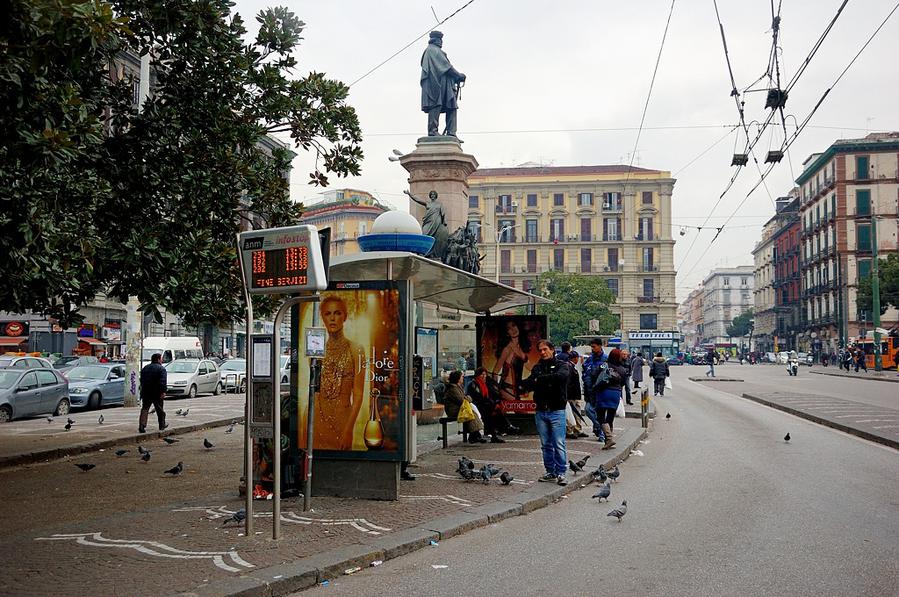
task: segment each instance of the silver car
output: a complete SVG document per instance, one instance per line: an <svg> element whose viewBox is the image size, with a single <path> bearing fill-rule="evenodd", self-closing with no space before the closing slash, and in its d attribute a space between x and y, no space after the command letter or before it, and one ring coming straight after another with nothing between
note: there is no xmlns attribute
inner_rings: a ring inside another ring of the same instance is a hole
<svg viewBox="0 0 899 597"><path fill-rule="evenodd" d="M247 366L245 359L229 359L222 363L220 368L220 372L222 387L227 391L234 391L241 394L246 392L247 388L246 372Z"/></svg>
<svg viewBox="0 0 899 597"><path fill-rule="evenodd" d="M215 363L211 360L179 359L165 365L167 372L167 395L186 395L192 399L200 393L211 393L217 395L221 393L222 386L219 371Z"/></svg>
<svg viewBox="0 0 899 597"><path fill-rule="evenodd" d="M12 368L19 369L52 368L52 365L49 360L41 357L23 356L7 356L0 357L0 369Z"/></svg>
<svg viewBox="0 0 899 597"><path fill-rule="evenodd" d="M72 407L84 407L95 409L108 404L124 404L125 366L121 364L98 364L74 367L66 373L69 384L70 403Z"/></svg>
<svg viewBox="0 0 899 597"><path fill-rule="evenodd" d="M0 422L6 422L16 418L52 413L58 416L63 416L69 414L68 383L62 375L51 368L31 369L19 369L13 368L0 370Z"/></svg>

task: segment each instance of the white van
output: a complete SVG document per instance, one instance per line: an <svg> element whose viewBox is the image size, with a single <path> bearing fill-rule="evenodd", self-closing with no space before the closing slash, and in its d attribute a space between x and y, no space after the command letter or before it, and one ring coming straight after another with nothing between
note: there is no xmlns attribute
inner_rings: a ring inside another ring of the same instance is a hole
<svg viewBox="0 0 899 597"><path fill-rule="evenodd" d="M149 363L152 355L158 353L162 354L162 364L164 365L174 360L187 359L196 359L200 360L204 358L202 346L198 337L151 337L143 338L143 348L141 360L141 367Z"/></svg>

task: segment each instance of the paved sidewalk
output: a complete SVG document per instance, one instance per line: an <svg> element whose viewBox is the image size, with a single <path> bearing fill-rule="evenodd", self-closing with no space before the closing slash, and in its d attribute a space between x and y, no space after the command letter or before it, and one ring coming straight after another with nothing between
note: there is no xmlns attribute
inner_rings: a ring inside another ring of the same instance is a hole
<svg viewBox="0 0 899 597"><path fill-rule="evenodd" d="M889 409L833 397L790 392L753 392L741 394L743 397L821 424L885 445L899 449L899 410Z"/></svg>
<svg viewBox="0 0 899 597"><path fill-rule="evenodd" d="M824 368L810 369L809 373L820 375L849 378L856 379L878 381L899 383L899 374L895 371L886 371L878 372L872 371L868 372L860 371L858 373L841 370L836 367L830 368Z"/></svg>
<svg viewBox="0 0 899 597"><path fill-rule="evenodd" d="M44 416L0 424L0 468L22 464L49 460L85 452L93 452L101 448L131 445L159 436L155 414L151 415L147 434L137 434L139 408L107 407L99 410L77 410L64 417L54 417L51 423ZM234 421L243 419L245 407L245 396L241 394L223 394L218 396L208 396L191 399L166 399L165 406L169 428L162 435L175 435L204 428L227 425ZM68 417L75 421L70 431L64 429ZM178 409L189 410L187 417L175 415ZM102 425L98 421L102 414L104 419Z"/></svg>
<svg viewBox="0 0 899 597"><path fill-rule="evenodd" d="M0 511L0 558L9 564L4 575L4 591L16 594L96 595L101 594L154 595L188 591L206 595L235 594L283 594L319 583L357 565L368 566L372 561L392 558L477 527L543 507L580 487L584 474L565 487L534 482L543 471L537 437L507 438L507 444L462 445L452 434L453 446L425 453L411 469L419 479L402 484L400 502L313 497L313 512L303 513L301 498L282 501L282 541L270 540L271 502L257 502L257 535L244 538L241 525L223 525L231 513L243 506L237 492L242 452L241 426L230 435L221 428L181 434L173 446L148 436L143 445L153 451L150 463L139 462L135 449L119 458L110 450L0 471L0 502L18 506ZM570 457L575 460L591 455L588 470L626 458L645 434L635 419L617 421L619 443L614 450L600 452L601 443L588 439L568 441ZM491 462L511 472L516 480L509 486L462 481L453 471L461 454L480 464ZM185 473L173 479L162 472L182 460ZM81 472L74 463L95 463L93 471ZM216 445L211 451L202 447L204 437ZM591 501L586 490L576 498Z"/></svg>

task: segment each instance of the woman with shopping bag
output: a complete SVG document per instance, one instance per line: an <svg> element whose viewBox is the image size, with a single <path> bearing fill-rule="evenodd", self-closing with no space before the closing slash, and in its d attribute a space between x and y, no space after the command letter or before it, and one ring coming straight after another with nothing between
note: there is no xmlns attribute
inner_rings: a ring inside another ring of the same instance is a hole
<svg viewBox="0 0 899 597"><path fill-rule="evenodd" d="M616 414L622 399L622 391L627 373L622 361L622 351L614 348L609 354L607 364L607 370L603 371L597 376L594 388L595 404L598 419L602 422L602 427L605 438L604 450L612 448L615 444L612 434Z"/></svg>
<svg viewBox="0 0 899 597"><path fill-rule="evenodd" d="M464 425L464 429L468 436L469 443L486 443L486 439L480 433L483 428L483 423L473 410L471 401L464 393L462 387L462 372L457 370L450 373L444 394L444 405L446 416L452 420L456 420Z"/></svg>

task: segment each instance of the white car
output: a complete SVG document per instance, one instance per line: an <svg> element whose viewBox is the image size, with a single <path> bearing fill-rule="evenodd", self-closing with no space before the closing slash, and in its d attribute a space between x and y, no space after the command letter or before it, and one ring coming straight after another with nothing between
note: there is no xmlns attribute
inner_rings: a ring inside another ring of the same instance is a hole
<svg viewBox="0 0 899 597"><path fill-rule="evenodd" d="M290 377L290 355L280 355L280 383L283 385L289 383Z"/></svg>
<svg viewBox="0 0 899 597"><path fill-rule="evenodd" d="M166 394L174 396L183 395L193 398L200 393L210 393L217 395L221 393L222 387L219 370L215 363L211 360L179 359L165 365L167 372L167 389Z"/></svg>
<svg viewBox="0 0 899 597"><path fill-rule="evenodd" d="M230 391L234 391L238 393L246 393L247 387L247 383L246 374L247 364L245 359L228 359L221 364L219 369L221 386L226 392Z"/></svg>

